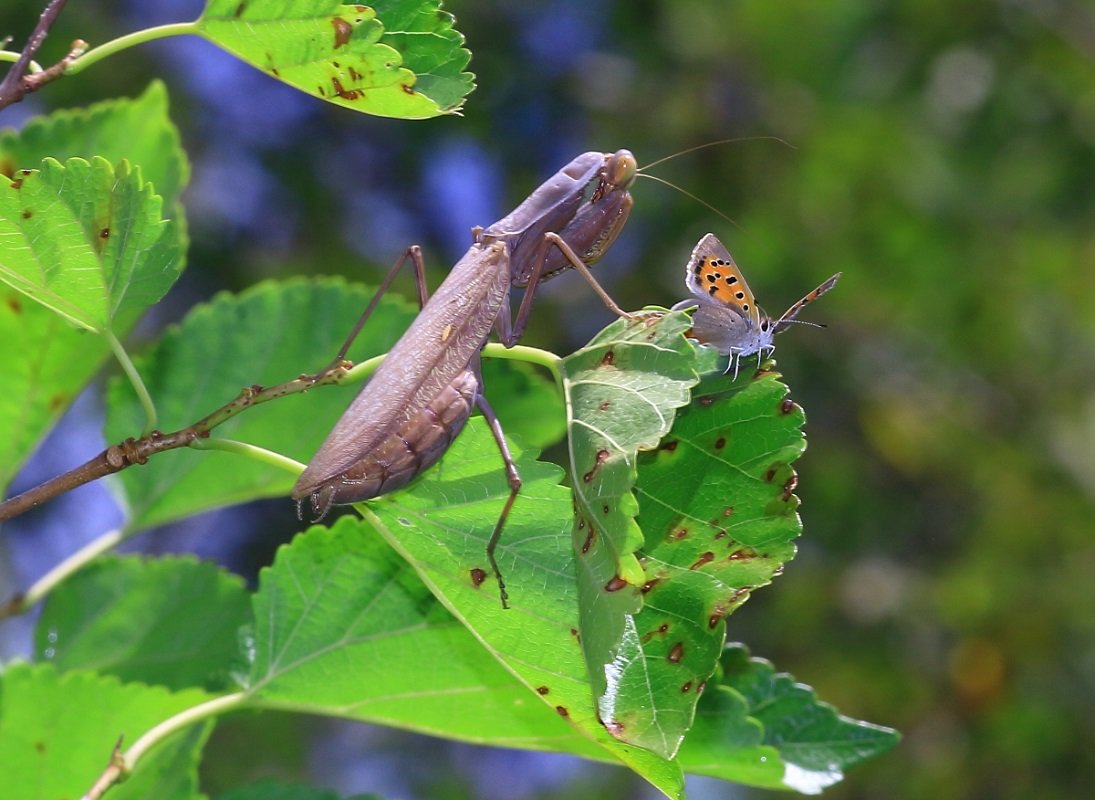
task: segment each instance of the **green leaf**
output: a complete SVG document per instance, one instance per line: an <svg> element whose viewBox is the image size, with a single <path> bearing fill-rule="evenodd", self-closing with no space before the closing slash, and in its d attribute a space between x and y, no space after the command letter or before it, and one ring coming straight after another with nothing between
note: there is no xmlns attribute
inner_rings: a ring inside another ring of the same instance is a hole
<svg viewBox="0 0 1095 800"><path fill-rule="evenodd" d="M83 796L102 772L120 735L129 743L159 722L210 697L198 689L173 694L164 688L120 683L117 679L80 671L59 675L52 665L15 664L7 669L0 681L0 783L4 800L59 800ZM124 800L153 797L169 800L189 800L197 796L196 757L212 726L203 723L177 733L148 754L130 778L110 794Z"/></svg>
<svg viewBox="0 0 1095 800"><path fill-rule="evenodd" d="M129 556L96 560L50 594L36 628L35 645L37 659L52 662L59 670L90 669L128 681L158 684L174 689L193 687L224 689L229 681L229 672L237 666L239 628L249 621L249 596L241 580L211 564L188 558L145 559Z"/></svg>
<svg viewBox="0 0 1095 800"><path fill-rule="evenodd" d="M679 796L683 777L677 765L643 749L627 746L610 736L598 719L580 642L577 588L574 583L574 558L569 532L573 525L571 493L557 484L559 470L511 447L524 483L505 525L496 555L509 592L511 609L503 610L484 552L509 493L497 447L479 419L473 419L440 466L424 475L412 490L369 505L363 512L379 533L413 565L431 590L530 691L613 758L625 764L670 796Z"/></svg>
<svg viewBox="0 0 1095 800"><path fill-rule="evenodd" d="M797 479L789 465L804 452L803 411L787 398L787 388L768 370L735 381L725 375L706 380L694 391L691 406L680 411L671 433L655 451L640 455L637 488L641 509L639 520L647 540L642 552L645 579L643 611L630 619L629 636L613 662L615 720L628 741L674 750L692 723L698 688L713 673L724 644L726 616L743 603L754 589L767 584L796 553L792 541L801 531L793 489Z"/></svg>
<svg viewBox="0 0 1095 800"><path fill-rule="evenodd" d="M441 10L441 0L378 0L371 4L384 26L381 42L390 46L402 55L405 67L413 71L416 77L414 89L432 100L444 111L450 113L459 109L467 95L475 88L474 75L463 71L469 63L471 53L463 47L464 36L452 28L454 20L452 15Z"/></svg>
<svg viewBox="0 0 1095 800"><path fill-rule="evenodd" d="M198 771L203 749L213 729L214 721L206 721L189 726L157 746L156 750L143 757L135 770L124 782L110 790L111 800L147 800L152 797L158 800L208 800L200 790Z"/></svg>
<svg viewBox="0 0 1095 800"><path fill-rule="evenodd" d="M412 568L355 516L344 516L330 529L316 526L279 550L273 566L261 572L259 590L254 599L255 624L249 694L254 704L344 716L474 742L542 749L570 740L578 752L593 750L554 713L528 697L528 691L509 675L468 631L432 597Z"/></svg>
<svg viewBox="0 0 1095 800"><path fill-rule="evenodd" d="M638 322L622 320L612 324L582 349L564 360L563 373L569 416L569 441L575 499L574 546L577 556L582 643L602 721L620 739L672 758L687 725L670 725L670 735L651 721L658 716L651 693L670 689L666 686L650 690L640 701L629 670L621 673L621 665L638 665L644 643L637 638L633 619L643 605L641 591L647 580L635 552L643 545L643 533L634 519L639 507L632 491L635 482L638 450L654 448L671 427L675 410L689 401L689 389L698 382L695 349L682 335L690 326L689 316L680 312L647 316ZM644 703L649 719L638 719L633 712ZM671 689L679 695L681 681Z"/></svg>
<svg viewBox="0 0 1095 800"><path fill-rule="evenodd" d="M110 354L109 344L103 339L74 328L47 308L29 300L20 292L0 284L0 340L3 344L4 391L0 393L0 494L6 488L39 441Z"/></svg>
<svg viewBox="0 0 1095 800"><path fill-rule="evenodd" d="M264 575L256 605L256 660L253 674L258 700L276 706L321 710L472 742L530 749L548 749L625 763L671 796L680 795L682 779L679 767L650 753L618 743L598 723L578 638L578 615L569 532L572 516L569 492L556 484L560 470L512 447L524 484L506 526L497 552L514 607L503 611L486 559L485 546L509 492L497 447L482 419L475 417L456 440L446 458L405 491L359 507L375 530L405 558L381 551L373 533L354 533L355 541L336 545L334 539L349 536L351 522L341 520L331 533L331 543L313 542L318 555L299 554L319 566L288 559L320 532L314 530L281 554L270 575ZM424 593L421 578L458 618L457 622Z"/></svg>
<svg viewBox="0 0 1095 800"><path fill-rule="evenodd" d="M329 529L317 526L279 550L273 566L263 571L254 603L255 626L250 704L359 719L475 743L571 753L601 761L621 760L673 797L680 796L678 769L756 786L799 789L793 782L823 772L812 765L826 758L840 769L883 751L896 740L893 732L835 717L785 676L772 676L771 664L743 656L739 647L727 649L723 667L702 693L698 717L674 764L609 738L595 722L585 727L593 709L574 636L560 610L577 602L573 583L544 580L550 558L567 559L567 517L562 506L554 515L555 533L548 542L531 530L508 531L502 542L515 563L504 566L513 606L501 611L491 583L476 584L469 571L483 565L482 540L450 523L454 517L469 518L471 509L454 510L439 496L430 502L406 492L370 505L378 521L391 520L400 545L434 561L414 566L471 627L466 629L432 598L407 564L360 521L346 516ZM458 441L473 437L471 452L460 450L458 463L486 461L494 444L475 419ZM505 499L504 481L493 494L462 503L492 511ZM527 485L540 510L554 507L537 479ZM796 699L787 719L765 709L785 695ZM522 456L520 467L528 479L534 463ZM394 534L386 524L378 530L387 538ZM818 734L808 742L796 730ZM831 743L834 755L821 750Z"/></svg>
<svg viewBox="0 0 1095 800"><path fill-rule="evenodd" d="M215 800L343 800L343 797L336 792L306 785L284 783L273 780L264 780L244 787L240 787L218 795ZM382 800L378 795L355 795L344 800Z"/></svg>
<svg viewBox="0 0 1095 800"><path fill-rule="evenodd" d="M0 176L0 279L79 326L98 333L113 332L116 317L121 329L127 329L148 307L159 300L173 284L182 267L182 244L177 223L161 219L162 200L141 177L140 169L132 169L123 160L116 169L104 158L70 159L63 164L46 158L40 170L21 170L13 180Z"/></svg>
<svg viewBox="0 0 1095 800"><path fill-rule="evenodd" d="M6 486L41 438L111 354L107 341L73 328L48 309L30 301L10 287L0 285L0 342L4 343L5 390L0 396L0 491ZM177 198L189 176L189 166L180 144L178 132L167 116L167 95L162 83L155 82L136 100L111 100L79 110L60 111L30 120L19 132L0 130L0 173L13 179L20 170L37 168L47 156L63 160L77 156L89 160L98 154L117 166L122 160L141 165L141 173L164 199L165 211L179 225L179 270L185 249L185 217ZM136 317L112 321L114 334L122 339L128 332Z"/></svg>
<svg viewBox="0 0 1095 800"><path fill-rule="evenodd" d="M751 657L743 645L730 645L721 658L720 684L700 701L695 727L680 751L680 761L687 771L768 788L791 789L812 795L842 780L844 770L889 750L901 740L897 731L840 716L831 706L817 700L813 690L784 673L777 674L769 662Z"/></svg>
<svg viewBox="0 0 1095 800"><path fill-rule="evenodd" d="M763 726L755 719L749 716L749 708L742 695L729 687L711 682L707 687L697 707L693 726L678 752L678 761L688 773L704 775L749 785L773 789L785 789L784 776L787 770L776 749L765 743Z"/></svg>
<svg viewBox="0 0 1095 800"><path fill-rule="evenodd" d="M179 326L170 328L151 350L134 361L158 408L160 429L171 431L189 426L237 396L244 386L277 384L328 365L372 295L371 290L335 279L260 284L240 295L219 294L210 304L195 306ZM262 462L218 452L202 452L184 448L156 456L145 465L127 469L118 476L130 515L128 528L135 531L217 507L264 497L287 496L296 475ZM309 459L361 386L349 384L340 388L324 387L254 407L214 429L213 437L230 438L265 447L301 460ZM415 314L408 304L392 295L386 295L349 355L357 361L386 351ZM144 416L127 384L116 378L108 388L106 435L109 442L139 434Z"/></svg>
<svg viewBox="0 0 1095 800"><path fill-rule="evenodd" d="M188 180L190 168L181 144L178 131L168 116L168 99L165 85L158 80L152 82L142 95L135 99L115 99L95 104L83 109L60 110L45 116L34 117L18 132L8 129L0 131L0 173L13 180L21 169L37 169L47 157L62 161L75 157L90 160L96 156L104 158L116 167L124 160L140 166L142 175L162 198L172 217L181 215L181 207L175 208L179 195Z"/></svg>
<svg viewBox="0 0 1095 800"><path fill-rule="evenodd" d="M209 0L197 25L197 32L241 59L296 88L337 105L372 114L413 119L426 118L456 111L473 87L472 75L463 71L471 55L462 46L464 37L452 28L452 16L441 11L438 0L393 0L368 6L340 4L336 1L283 3L278 0Z"/></svg>

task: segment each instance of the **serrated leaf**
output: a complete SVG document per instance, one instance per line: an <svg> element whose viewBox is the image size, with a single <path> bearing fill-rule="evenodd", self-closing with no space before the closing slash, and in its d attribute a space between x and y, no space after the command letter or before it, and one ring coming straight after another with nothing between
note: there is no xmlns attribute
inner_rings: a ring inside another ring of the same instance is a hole
<svg viewBox="0 0 1095 800"><path fill-rule="evenodd" d="M491 742L504 746L542 748L560 740L572 740L573 747L592 749L556 716L545 711L433 597L407 564L357 516L344 516L330 530L317 526L279 550L273 566L261 572L259 590L254 599L255 628L249 694L257 705L301 707L317 712L388 724L472 742Z"/></svg>
<svg viewBox="0 0 1095 800"><path fill-rule="evenodd" d="M725 637L725 617L746 600L752 590L767 584L794 554L793 540L802 531L793 490L796 479L790 465L804 450L802 409L787 399L787 389L770 371L734 380L725 376L710 378L694 390L692 404L678 412L674 427L655 452L641 454L637 491L641 508L639 520L647 540L642 552L645 581L643 610L631 618L630 634L615 659L614 718L628 741L673 751L690 728L698 695L696 690L714 671Z"/></svg>
<svg viewBox="0 0 1095 800"><path fill-rule="evenodd" d="M372 290L336 279L260 284L238 296L220 294L209 304L195 306L179 326L168 329L152 349L134 361L158 408L160 428L167 432L187 427L237 396L241 389L254 384L273 385L325 366L335 354L372 295ZM135 531L220 506L266 497L288 495L296 476L270 465L220 453L183 449L158 455L144 465L125 470L118 476L129 512L128 528ZM323 387L252 408L216 428L211 435L256 444L303 461L309 459L361 386L348 385L341 388ZM391 295L385 296L349 354L356 361L385 352L402 332L415 313L409 304ZM106 435L109 442L138 434L144 417L128 385L117 379L108 386Z"/></svg>
<svg viewBox="0 0 1095 800"><path fill-rule="evenodd" d="M238 629L249 621L249 596L241 580L209 563L190 558L147 559L129 556L99 559L69 579L49 595L35 630L36 658L53 663L59 670L90 669L128 681L158 684L175 690L191 687L225 689L238 655Z"/></svg>
<svg viewBox="0 0 1095 800"><path fill-rule="evenodd" d="M462 72L470 57L460 34L452 29L452 16L441 11L438 0L396 0L368 5L343 5L336 1L287 3L272 0L209 0L195 31L241 59L296 88L337 105L372 114L413 119L426 118L458 110L466 94L473 88L471 73Z"/></svg>
<svg viewBox="0 0 1095 800"><path fill-rule="evenodd" d="M818 701L812 689L784 673L776 673L770 662L752 657L743 645L728 645L721 659L720 684L713 695L705 695L699 706L696 726L681 749L680 760L687 771L753 785L794 790L811 795L843 779L843 771L891 749L901 738L895 730L840 716L831 705ZM740 743L742 747L728 759L725 744Z"/></svg>
<svg viewBox="0 0 1095 800"><path fill-rule="evenodd" d="M14 180L0 176L0 279L79 326L98 333L112 332L116 317L125 329L170 288L183 266L178 224L161 218L162 200L142 178L139 169L132 169L123 160L116 169L104 158L96 157L88 161L74 157L63 164L46 158L40 170L21 170Z"/></svg>
<svg viewBox="0 0 1095 800"><path fill-rule="evenodd" d="M82 796L104 770L120 734L129 743L159 722L210 697L197 689L172 694L164 688L122 683L113 678L80 671L59 675L52 665L14 664L0 678L0 783L0 795L6 800L57 800ZM130 778L115 790L119 798L164 798L168 800L191 800L197 793L196 757L211 728L211 723L194 725L170 737L145 757Z"/></svg>
<svg viewBox="0 0 1095 800"><path fill-rule="evenodd" d="M680 740L668 741L657 727L637 727L631 713L632 689L620 683L630 678L621 665L631 665L642 648L633 621L642 604L641 589L647 580L635 552L643 545L643 534L635 520L639 508L633 492L639 450L653 448L671 427L675 410L689 402L689 389L698 382L695 348L682 337L691 324L686 313L650 314L639 321L619 320L593 339L590 344L564 360L563 379L567 397L569 441L575 500L574 542L580 600L582 643L602 721L619 738L671 759Z"/></svg>
<svg viewBox="0 0 1095 800"><path fill-rule="evenodd" d="M75 329L56 314L6 285L0 285L0 361L4 366L5 391L0 392L0 495L45 434L109 355L110 349L106 341L83 330Z"/></svg>
<svg viewBox="0 0 1095 800"><path fill-rule="evenodd" d="M0 397L0 492L10 482L34 447L110 355L109 343L72 327L53 312L6 286L0 286L0 348L5 371L5 390ZM37 168L47 156L62 160L74 157L90 159L99 154L115 165L124 160L141 166L141 173L164 199L166 214L178 223L179 269L185 252L185 217L177 199L190 173L177 131L167 115L167 95L162 83L154 82L137 100L109 100L84 109L59 111L30 120L19 132L0 130L0 173L14 179L19 170ZM137 319L133 316L113 321L113 333L122 339Z"/></svg>
<svg viewBox="0 0 1095 800"><path fill-rule="evenodd" d="M483 551L509 492L498 449L482 419L475 416L454 443L446 458L412 485L411 490L360 506L370 524L415 567L417 578L389 553L382 559L372 550L359 556L361 564L337 550L317 560L346 569L338 580L285 564L292 570L275 610L289 603L286 617L256 607L256 618L311 644L305 649L323 656L314 662L295 649L275 658L256 647L255 679L261 682L260 697L279 706L309 700L321 685L319 700L348 715L470 741L503 746L554 750L625 763L671 796L680 796L682 776L676 765L613 740L598 723L578 641L577 601L569 536L571 505L568 490L557 485L558 467L537 462L512 445L524 483L502 536L497 554L509 588L513 609L503 610ZM462 626L421 594L420 578L460 619ZM315 610L316 620L297 620L292 606ZM294 665L295 676L268 668L273 663ZM378 546L367 532L363 541ZM256 632L256 643L269 638Z"/></svg>
<svg viewBox="0 0 1095 800"><path fill-rule="evenodd" d="M405 66L416 74L415 90L430 98L444 111L450 113L459 109L465 98L475 87L473 74L463 71L470 61L470 53L463 46L465 37L453 28L454 16L441 10L443 3L438 0L377 0L371 4L384 26L383 43L391 46L403 56Z"/></svg>
<svg viewBox="0 0 1095 800"><path fill-rule="evenodd" d="M116 166L123 160L140 167L142 175L154 188L174 219L182 211L175 206L182 189L188 181L190 168L181 144L178 131L168 116L168 98L164 83L155 81L136 99L114 99L94 104L86 108L60 110L44 116L34 117L18 132L8 129L0 131L0 173L13 179L20 169L38 169L45 158L61 161L76 157L88 160L100 156Z"/></svg>
<svg viewBox="0 0 1095 800"><path fill-rule="evenodd" d="M777 750L765 743L763 726L755 719L749 716L749 709L743 697L731 688L715 684L707 687L698 705L693 726L678 752L678 760L688 773L710 776L743 784L773 789L787 789L783 779L786 769Z"/></svg>
<svg viewBox="0 0 1095 800"><path fill-rule="evenodd" d="M598 718L580 641L577 587L574 583L574 557L569 532L573 525L571 493L557 484L559 468L535 460L512 446L524 484L504 527L496 555L509 592L511 609L502 609L484 550L509 493L498 450L477 417L455 443L449 457L416 484L413 491L392 496L362 511L386 540L410 561L426 584L524 686L614 759L622 762L673 798L683 791L681 774L677 765L650 752L623 744L609 735Z"/></svg>

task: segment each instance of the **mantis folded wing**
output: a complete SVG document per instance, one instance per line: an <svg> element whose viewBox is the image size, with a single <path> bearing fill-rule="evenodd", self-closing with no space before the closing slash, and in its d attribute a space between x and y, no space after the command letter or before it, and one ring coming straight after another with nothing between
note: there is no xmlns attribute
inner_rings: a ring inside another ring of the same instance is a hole
<svg viewBox="0 0 1095 800"><path fill-rule="evenodd" d="M629 188L636 174L635 159L623 149L613 154L584 152L535 190L516 210L487 228L474 230L474 242L433 296L426 300L424 269L418 247L409 248L382 284L382 292L408 257L414 262L423 308L333 429L295 485L291 496L299 502L308 497L320 517L334 504L366 500L400 487L437 461L467 421L473 402L482 409L498 441L512 491L486 548L505 606L508 595L493 553L506 518L520 488L520 478L505 443L500 424L483 397L477 367L478 354L494 327L505 346L513 346L524 330L537 284L572 266L581 273L613 312L626 316L599 285L586 266L602 256L624 226L632 204ZM511 322L510 287L527 287L516 317ZM375 297L350 337L354 337L375 304ZM335 359L341 359L349 345L349 340Z"/></svg>

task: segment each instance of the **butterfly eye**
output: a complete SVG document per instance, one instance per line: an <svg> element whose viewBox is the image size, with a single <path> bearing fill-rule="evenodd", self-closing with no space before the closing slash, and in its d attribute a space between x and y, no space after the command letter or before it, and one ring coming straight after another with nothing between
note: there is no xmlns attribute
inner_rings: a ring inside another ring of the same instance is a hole
<svg viewBox="0 0 1095 800"><path fill-rule="evenodd" d="M769 328L770 324L769 319L764 319L761 323L760 328L762 332L767 332Z"/></svg>

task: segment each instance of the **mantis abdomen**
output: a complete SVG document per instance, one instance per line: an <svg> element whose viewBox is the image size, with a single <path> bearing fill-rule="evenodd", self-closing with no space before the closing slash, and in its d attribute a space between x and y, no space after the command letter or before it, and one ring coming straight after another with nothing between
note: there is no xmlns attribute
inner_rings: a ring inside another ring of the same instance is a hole
<svg viewBox="0 0 1095 800"><path fill-rule="evenodd" d="M439 391L433 399L366 455L339 475L311 494L312 509L318 518L324 516L332 505L365 501L401 488L439 460L467 422L479 392L478 378L471 369L465 369L451 382Z"/></svg>

